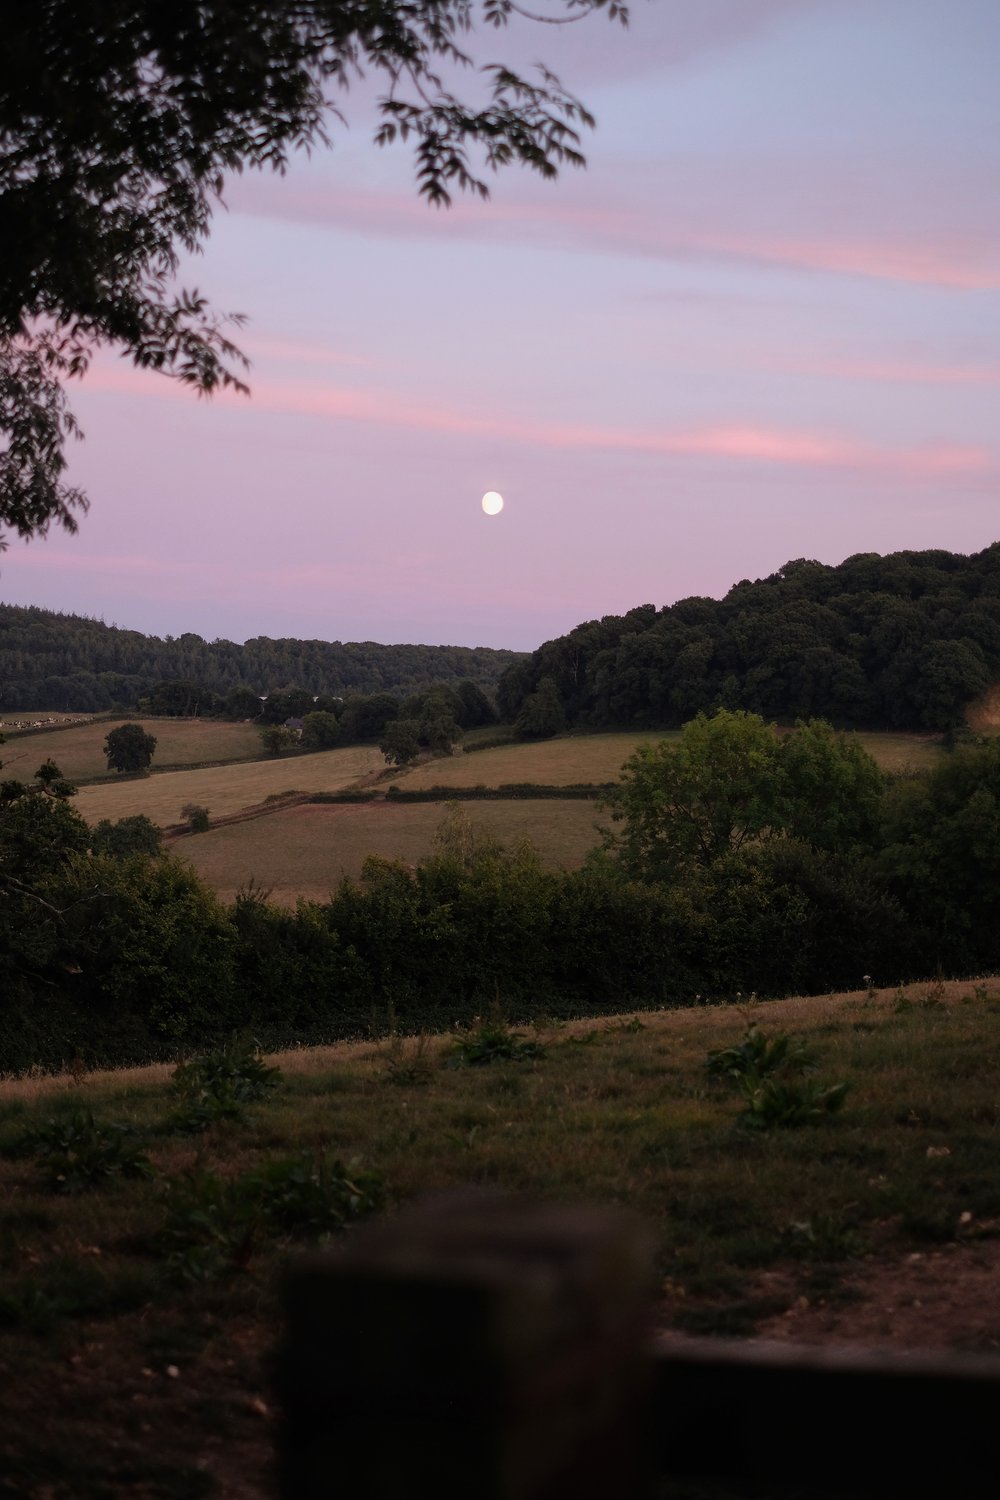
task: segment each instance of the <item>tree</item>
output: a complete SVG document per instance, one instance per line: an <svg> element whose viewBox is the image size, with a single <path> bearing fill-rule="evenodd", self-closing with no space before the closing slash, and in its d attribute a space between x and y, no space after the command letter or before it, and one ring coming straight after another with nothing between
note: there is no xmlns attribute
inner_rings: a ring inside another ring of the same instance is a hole
<svg viewBox="0 0 1000 1500"><path fill-rule="evenodd" d="M388 723L383 730L379 745L379 749L388 763L403 766L412 762L419 755L420 745L420 725L417 720L397 718Z"/></svg>
<svg viewBox="0 0 1000 1500"><path fill-rule="evenodd" d="M270 755L279 756L283 751L299 744L299 735L295 730L280 724L270 724L264 726L260 731L262 743Z"/></svg>
<svg viewBox="0 0 1000 1500"><path fill-rule="evenodd" d="M780 805L779 745L774 729L754 714L722 710L710 718L701 713L682 728L680 738L641 745L623 766L620 783L608 799L614 821L623 823L623 832L610 841L627 872L650 878L672 878L695 866L708 866L724 854L739 850L747 840L758 837L778 821Z"/></svg>
<svg viewBox="0 0 1000 1500"><path fill-rule="evenodd" d="M121 772L136 772L144 770L150 765L157 742L155 737L143 730L140 723L126 722L108 733L104 743L104 752L107 758L108 768Z"/></svg>
<svg viewBox="0 0 1000 1500"><path fill-rule="evenodd" d="M306 714L303 721L302 743L310 749L319 750L331 748L339 743L341 734L339 721L333 713L318 710Z"/></svg>
<svg viewBox="0 0 1000 1500"><path fill-rule="evenodd" d="M502 28L512 13L527 15L514 0L258 0L167 5L151 0L111 0L83 10L71 0L13 0L5 15L0 71L0 392L0 521L23 537L44 534L53 522L73 532L87 498L63 482L65 439L79 432L63 390L66 379L85 373L96 346L115 345L138 366L159 370L207 394L225 385L244 390L242 356L223 330L226 324L199 293L174 286L180 257L202 246L227 175L251 167L284 170L293 151L328 142L331 98L368 70L384 82L376 144L413 143L419 192L433 205L447 205L455 188L487 195L482 171L520 162L551 178L561 164L581 165L579 128L594 121L546 69L534 83L501 64L485 63L486 102L460 100L445 84L442 69L474 60L459 44L477 19ZM621 0L559 0L566 21L600 10L625 21Z"/></svg>
<svg viewBox="0 0 1000 1500"><path fill-rule="evenodd" d="M91 841L91 851L96 855L109 855L117 859L124 859L136 854L155 856L162 852L162 834L160 828L145 815L137 814L114 821L102 819L93 830Z"/></svg>
<svg viewBox="0 0 1000 1500"><path fill-rule="evenodd" d="M675 878L780 836L794 839L808 849L846 855L859 848L872 848L878 835L885 782L877 765L854 737L838 735L823 721L800 722L790 734L780 737L774 727L750 712L721 710L711 717L701 714L684 726L679 737L641 746L623 767L621 780L607 800L614 820L624 825L620 835L609 834L605 846L614 851L627 872L642 878Z"/></svg>
<svg viewBox="0 0 1000 1500"><path fill-rule="evenodd" d="M550 737L558 733L566 727L566 715L553 677L545 677L539 683L537 689L524 700L515 720L515 732L518 739L534 739Z"/></svg>

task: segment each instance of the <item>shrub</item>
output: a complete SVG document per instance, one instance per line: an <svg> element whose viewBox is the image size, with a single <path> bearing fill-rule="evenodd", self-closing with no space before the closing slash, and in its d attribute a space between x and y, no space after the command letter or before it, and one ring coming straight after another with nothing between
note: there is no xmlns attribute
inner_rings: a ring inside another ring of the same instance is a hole
<svg viewBox="0 0 1000 1500"><path fill-rule="evenodd" d="M235 1179L226 1179L209 1170L170 1181L168 1219L158 1239L169 1280L189 1284L249 1268L257 1251L269 1241L296 1238L314 1239L343 1230L349 1223L382 1207L386 1195L383 1175L331 1158L321 1151L272 1161Z"/></svg>
<svg viewBox="0 0 1000 1500"><path fill-rule="evenodd" d="M815 1059L803 1042L781 1033L770 1039L752 1023L740 1044L709 1052L705 1066L710 1076L728 1080L744 1104L740 1122L747 1128L760 1130L797 1126L813 1122L842 1107L850 1085L843 1082L827 1087L803 1076L817 1071Z"/></svg>
<svg viewBox="0 0 1000 1500"><path fill-rule="evenodd" d="M173 1076L174 1089L184 1102L172 1120L174 1128L193 1134L221 1120L242 1120L247 1104L261 1099L278 1086L281 1076L279 1069L265 1064L254 1042L233 1040L232 1044L177 1066Z"/></svg>
<svg viewBox="0 0 1000 1500"><path fill-rule="evenodd" d="M187 820L191 832L196 833L208 831L210 827L210 820L209 811L206 807L195 804L186 804L181 811L182 817Z"/></svg>
<svg viewBox="0 0 1000 1500"><path fill-rule="evenodd" d="M78 1110L64 1119L53 1119L24 1137L21 1144L23 1150L37 1158L48 1186L54 1192L73 1194L101 1186L116 1178L152 1179L154 1170L147 1156L141 1151L129 1126L96 1121L90 1110Z"/></svg>
<svg viewBox="0 0 1000 1500"><path fill-rule="evenodd" d="M502 1019L492 1019L481 1023L475 1030L457 1036L449 1048L446 1066L453 1068L472 1066L486 1066L497 1062L534 1060L544 1056L544 1048L539 1042L523 1040L523 1033L512 1031Z"/></svg>

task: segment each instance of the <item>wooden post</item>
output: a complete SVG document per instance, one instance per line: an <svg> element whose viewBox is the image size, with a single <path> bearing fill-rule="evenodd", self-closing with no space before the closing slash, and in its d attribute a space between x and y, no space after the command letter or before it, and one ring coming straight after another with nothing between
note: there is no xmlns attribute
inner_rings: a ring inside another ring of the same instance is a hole
<svg viewBox="0 0 1000 1500"><path fill-rule="evenodd" d="M303 1257L286 1273L286 1338L279 1356L279 1390L284 1414L279 1453L282 1500L320 1500L335 1495L364 1500L629 1500L645 1494L646 1389L652 1369L646 1342L651 1246L647 1233L623 1213L556 1207L503 1198L463 1195L424 1203L373 1229L356 1233L341 1252Z"/></svg>
<svg viewBox="0 0 1000 1500"><path fill-rule="evenodd" d="M652 1408L658 1473L669 1478L713 1478L759 1494L761 1484L800 1494L886 1500L904 1495L907 1500L968 1500L998 1492L997 1426L1000 1415L1000 1360L995 1356L816 1347L775 1342L667 1338L656 1341L650 1351L656 1374Z"/></svg>

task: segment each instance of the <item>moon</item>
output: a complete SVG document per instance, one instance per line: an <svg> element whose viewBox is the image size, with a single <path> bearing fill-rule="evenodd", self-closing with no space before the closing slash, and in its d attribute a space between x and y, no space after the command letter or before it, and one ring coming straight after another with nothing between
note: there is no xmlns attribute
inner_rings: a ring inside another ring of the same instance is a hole
<svg viewBox="0 0 1000 1500"><path fill-rule="evenodd" d="M490 516L494 516L498 514L502 511L504 504L503 498L497 491L489 491L484 494L481 502L484 513Z"/></svg>

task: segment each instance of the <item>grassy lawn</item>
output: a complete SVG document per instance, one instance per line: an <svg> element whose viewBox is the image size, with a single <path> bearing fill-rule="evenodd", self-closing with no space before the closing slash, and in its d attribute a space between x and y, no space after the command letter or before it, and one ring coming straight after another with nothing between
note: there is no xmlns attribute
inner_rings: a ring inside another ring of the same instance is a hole
<svg viewBox="0 0 1000 1500"><path fill-rule="evenodd" d="M186 765L209 761L246 760L262 754L259 730L250 724L206 720L155 718L135 721L158 740L151 767L155 774L158 764ZM79 779L109 774L102 747L108 732L130 716L74 726L46 733L33 733L22 737L10 735L0 754L11 774L27 780L47 758L53 759L68 778Z"/></svg>
<svg viewBox="0 0 1000 1500"><path fill-rule="evenodd" d="M746 1009L720 1007L536 1028L542 1054L485 1067L446 1068L449 1038L350 1044L281 1056L281 1083L267 1098L196 1136L178 1134L168 1068L7 1083L0 1099L0 1191L7 1207L0 1247L0 1371L7 1393L0 1435L0 1494L69 1497L265 1496L275 1408L266 1366L278 1329L273 1275L283 1257L310 1234L287 1200L281 1229L259 1204L255 1220L240 1214L239 1183L290 1157L314 1163L317 1155L383 1173L388 1207L430 1190L487 1184L556 1201L625 1205L646 1216L657 1241L656 1322L672 1330L749 1335L811 1304L835 1319L850 1316L879 1268L891 1279L924 1260L953 1291L964 1267L989 1255L1000 1230L1000 1155L997 1151L996 1042L1000 986L994 982L768 1003L755 1017L769 1035L785 1028L815 1049L820 1080L851 1085L843 1111L797 1129L747 1130L733 1089L705 1074L707 1052L739 1042L748 1021ZM149 1180L115 1178L74 1196L48 1189L24 1133L82 1109L131 1131L157 1174ZM972 1334L957 1315L933 1342L1000 1348L1000 1311L988 1297L975 1309ZM898 1309L882 1283L874 1311L883 1340L892 1343L905 1310L915 1343L930 1342L919 1308Z"/></svg>
<svg viewBox="0 0 1000 1500"><path fill-rule="evenodd" d="M74 803L80 812L91 823L143 813L162 826L180 821L181 808L189 802L207 807L216 818L262 802L266 797L291 790L310 791L338 791L369 772L384 767L384 761L375 747L357 746L294 757L210 767L188 771L166 772L143 779L82 787Z"/></svg>
<svg viewBox="0 0 1000 1500"><path fill-rule="evenodd" d="M303 805L180 840L172 846L173 852L190 863L223 899L230 900L250 876L270 890L272 901L293 906L298 897L325 900L344 875L359 876L364 859L371 853L416 864L431 853L435 833L446 814L446 803L404 805L378 802L358 805ZM549 869L576 868L598 839L594 826L599 814L592 801L536 800L521 802L479 802L464 804L473 820L509 845L529 838Z"/></svg>

